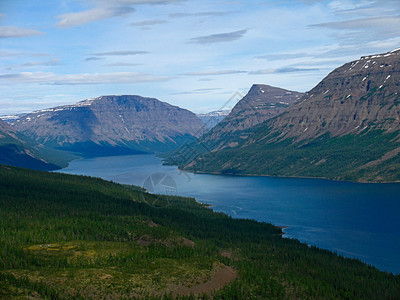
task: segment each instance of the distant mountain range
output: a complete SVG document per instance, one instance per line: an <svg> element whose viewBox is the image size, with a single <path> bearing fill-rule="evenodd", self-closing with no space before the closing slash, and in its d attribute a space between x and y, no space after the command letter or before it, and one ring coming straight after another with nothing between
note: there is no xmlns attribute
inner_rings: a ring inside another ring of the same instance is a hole
<svg viewBox="0 0 400 300"><path fill-rule="evenodd" d="M245 126L237 120L235 110L196 144L191 144L189 148L198 153L193 160L180 159L181 148L168 162L177 163L183 169L201 172L232 174L320 177L333 179L363 181L400 181L400 49L386 53L362 57L356 61L350 62L334 70L314 88L303 96L297 103L274 117L258 124L243 120L250 125ZM222 127L230 128L227 132L239 131L239 135L223 133ZM244 110L251 115L254 107ZM213 143L208 142L213 136L217 137Z"/></svg>
<svg viewBox="0 0 400 300"><path fill-rule="evenodd" d="M173 151L165 161L190 171L242 175L261 175L315 177L344 180L363 181L400 181L400 48L388 53L366 56L337 68L306 94L260 84L253 85L246 96L226 115L227 111L217 111L200 115L203 122L192 112L155 99L138 96L103 96L68 105L38 111L28 114L3 117L12 127L0 121L0 163L39 169L54 169L64 165L71 157L59 159L59 150L65 150L83 156L100 156Z"/></svg>
<svg viewBox="0 0 400 300"><path fill-rule="evenodd" d="M203 113L197 114L197 117L203 122L207 129L210 129L214 127L220 122L227 116L229 115L230 111L231 110L215 110L217 111L212 111L208 113Z"/></svg>
<svg viewBox="0 0 400 300"><path fill-rule="evenodd" d="M153 98L126 95L124 96L103 96L82 101L75 104L46 109L27 114L17 119L11 123L15 129L38 143L52 148L71 151L86 156L118 155L125 154L162 152L176 148L188 141L194 140L195 136L200 134L204 126L194 113L158 100Z"/></svg>

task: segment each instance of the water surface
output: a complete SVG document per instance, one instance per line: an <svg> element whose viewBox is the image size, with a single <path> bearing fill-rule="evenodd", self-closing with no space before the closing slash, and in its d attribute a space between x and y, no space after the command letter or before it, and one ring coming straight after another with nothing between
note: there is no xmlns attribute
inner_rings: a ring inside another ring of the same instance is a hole
<svg viewBox="0 0 400 300"><path fill-rule="evenodd" d="M285 237L295 238L308 244L335 251L345 256L358 258L383 270L400 274L400 184L364 184L314 179L280 178L268 177L243 177L220 175L194 174L180 171L174 166L163 166L160 159L152 155L134 155L131 156L106 157L76 160L60 172L93 176L121 183L143 186L153 174L161 173L169 178L166 185L159 184L154 191L158 193L172 193L184 196L194 197L200 202L210 204L214 210L224 212L236 218L249 218L274 224L280 226L287 226Z"/></svg>

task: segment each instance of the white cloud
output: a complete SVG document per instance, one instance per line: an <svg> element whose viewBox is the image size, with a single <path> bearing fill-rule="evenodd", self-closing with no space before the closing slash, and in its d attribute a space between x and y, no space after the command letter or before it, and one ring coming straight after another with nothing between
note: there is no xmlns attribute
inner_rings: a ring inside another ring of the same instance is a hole
<svg viewBox="0 0 400 300"><path fill-rule="evenodd" d="M245 30L241 30L232 32L216 34L206 35L208 36L201 36L190 39L191 43L206 44L217 43L224 42L228 42L237 40L241 38L245 35L248 30L244 29Z"/></svg>
<svg viewBox="0 0 400 300"><path fill-rule="evenodd" d="M392 29L396 29L396 31L400 31L400 16L382 16L380 17L374 17L355 19L335 22L323 23L311 25L311 26L316 27L323 27L335 29L372 29L374 32L378 28L384 28L388 29L392 31Z"/></svg>
<svg viewBox="0 0 400 300"><path fill-rule="evenodd" d="M41 61L29 62L18 64L7 66L7 69L24 68L34 67L47 66L53 66L61 64L59 59L51 59L46 61Z"/></svg>
<svg viewBox="0 0 400 300"><path fill-rule="evenodd" d="M338 41L340 41L341 45L354 45L357 49L360 44L364 44L373 41L384 41L400 35L400 15L395 16L383 16L360 18L340 21L315 24L311 25L311 27L321 27L333 30L335 30L335 36Z"/></svg>
<svg viewBox="0 0 400 300"><path fill-rule="evenodd" d="M247 74L252 75L256 75L275 74L296 73L302 73L306 72L319 71L319 69L317 68L308 68L288 67L282 67L284 68L270 69L265 69L253 71L251 71Z"/></svg>
<svg viewBox="0 0 400 300"><path fill-rule="evenodd" d="M73 13L69 13L58 16L59 19L61 19L57 24L58 27L64 28L78 26L88 23L100 20L128 14L134 12L135 10L134 8L122 6L110 7L107 6L103 7L97 7L89 10Z"/></svg>
<svg viewBox="0 0 400 300"><path fill-rule="evenodd" d="M92 61L96 61L101 60L104 58L96 57L88 57L83 61L87 62Z"/></svg>
<svg viewBox="0 0 400 300"><path fill-rule="evenodd" d="M269 54L258 56L255 58L261 59L265 59L270 61L277 60L285 60L301 58L307 57L311 57L313 55L310 53L303 52L300 52L296 53L281 53Z"/></svg>
<svg viewBox="0 0 400 300"><path fill-rule="evenodd" d="M242 73L246 73L246 71L238 70L221 70L219 71L205 71L191 72L185 73L182 75L191 76L211 76L222 75L237 74Z"/></svg>
<svg viewBox="0 0 400 300"><path fill-rule="evenodd" d="M184 1L186 0L112 0L114 1L107 0L96 0L91 2L96 6L93 9L86 10L79 12L69 13L58 16L60 20L57 24L58 27L65 28L78 26L92 22L101 20L109 18L121 16L129 14L136 10L131 6L135 5L154 4L170 4Z"/></svg>
<svg viewBox="0 0 400 300"><path fill-rule="evenodd" d="M130 24L131 26L140 27L147 27L162 24L166 23L167 21L159 19L155 19L151 20L147 20L138 22L134 22Z"/></svg>
<svg viewBox="0 0 400 300"><path fill-rule="evenodd" d="M172 18L176 18L195 17L216 17L223 16L234 13L234 12L229 11L225 12L221 11L209 11L211 12L206 12L188 13L187 12L181 13L173 13L169 14L169 17Z"/></svg>
<svg viewBox="0 0 400 300"><path fill-rule="evenodd" d="M181 95L198 94L206 94L222 90L222 88L203 88L199 89L195 89L191 91L180 92L172 93L170 94L173 95Z"/></svg>
<svg viewBox="0 0 400 300"><path fill-rule="evenodd" d="M8 74L4 74L0 75L0 80L17 84L28 83L37 83L51 85L70 85L93 84L124 84L144 82L156 82L169 80L169 77L161 76L155 76L147 74L131 72L103 73L66 74L61 75L48 72L20 72L22 73Z"/></svg>
<svg viewBox="0 0 400 300"><path fill-rule="evenodd" d="M0 50L0 57L4 58L8 58L10 59L12 58L25 56L30 57L47 57L52 56L48 53L37 53L21 52L17 52L12 50L8 50L4 49L6 50Z"/></svg>
<svg viewBox="0 0 400 300"><path fill-rule="evenodd" d="M150 52L146 51L129 51L131 50L126 51L122 50L123 51L118 50L120 51L113 51L105 52L93 53L93 55L98 56L128 56L144 54L148 54Z"/></svg>
<svg viewBox="0 0 400 300"><path fill-rule="evenodd" d="M186 1L184 0L113 0L113 3L116 4L132 5L143 4L169 4ZM96 2L110 3L110 0L98 0Z"/></svg>
<svg viewBox="0 0 400 300"><path fill-rule="evenodd" d="M0 38L9 38L22 37L35 36L42 35L45 33L36 30L23 28L18 27L14 26L0 26Z"/></svg>
<svg viewBox="0 0 400 300"><path fill-rule="evenodd" d="M142 65L140 64L135 63L121 62L117 62L115 63L111 63L103 65L103 66L112 67L129 67Z"/></svg>

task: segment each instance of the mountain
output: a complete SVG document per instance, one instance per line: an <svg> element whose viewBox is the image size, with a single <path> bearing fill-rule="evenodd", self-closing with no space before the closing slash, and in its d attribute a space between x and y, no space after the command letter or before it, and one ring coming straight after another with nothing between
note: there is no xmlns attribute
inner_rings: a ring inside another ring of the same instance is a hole
<svg viewBox="0 0 400 300"><path fill-rule="evenodd" d="M17 122L15 121L22 117L28 114L24 113L21 113L23 114L18 114L6 115L0 116L0 119L5 122L11 124Z"/></svg>
<svg viewBox="0 0 400 300"><path fill-rule="evenodd" d="M0 119L0 163L3 164L16 166L40 170L53 170L58 169L65 164L61 162L58 164L53 160L48 157L45 153L46 149L37 145L32 141L25 137L3 121Z"/></svg>
<svg viewBox="0 0 400 300"><path fill-rule="evenodd" d="M201 139L208 144L212 142L216 143L219 146L213 146L213 150L222 148L226 146L226 143L221 144L218 142L229 139L230 143L236 143L246 137L240 135L250 128L251 128L263 122L284 111L300 99L304 95L302 93L262 84L254 84L249 91L234 107L228 116L221 122L210 132ZM237 141L234 141L234 136L239 136Z"/></svg>
<svg viewBox="0 0 400 300"><path fill-rule="evenodd" d="M230 112L230 110L219 110L215 111L212 111L208 113L205 113L197 114L197 117L203 122L206 127L206 128L210 129L214 127L226 117Z"/></svg>
<svg viewBox="0 0 400 300"><path fill-rule="evenodd" d="M112 155L167 151L178 147L183 143L194 138L204 125L192 112L152 98L124 95L126 96L104 96L79 102L74 105L68 105L37 111L21 117L12 124L16 129L39 143L49 147L77 152L87 156Z"/></svg>
<svg viewBox="0 0 400 300"><path fill-rule="evenodd" d="M224 143L231 147L204 155L181 167L191 170L235 174L320 177L333 179L361 181L400 181L400 96L399 92L400 82L400 49L386 53L361 57L361 59L346 64L334 70L296 104L277 116L248 131L244 140L239 143L234 138Z"/></svg>
<svg viewBox="0 0 400 300"><path fill-rule="evenodd" d="M236 146L248 137L248 133L257 125L285 111L300 99L305 94L263 84L254 84L249 91L233 108L229 114L212 129L195 142L185 145L176 151L165 160L165 164L173 164L184 165L200 154L223 149L223 148Z"/></svg>

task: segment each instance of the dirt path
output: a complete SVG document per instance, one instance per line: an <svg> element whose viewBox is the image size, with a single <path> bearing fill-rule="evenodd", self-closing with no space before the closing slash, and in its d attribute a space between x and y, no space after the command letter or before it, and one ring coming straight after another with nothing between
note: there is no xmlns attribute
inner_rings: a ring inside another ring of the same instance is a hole
<svg viewBox="0 0 400 300"><path fill-rule="evenodd" d="M188 296L192 294L196 296L197 295L205 294L210 295L214 291L216 291L220 289L237 278L237 271L231 267L221 264L214 267L211 276L210 280L203 283L198 284L191 287L181 285L172 290L174 296L180 295L184 296Z"/></svg>

